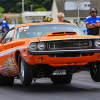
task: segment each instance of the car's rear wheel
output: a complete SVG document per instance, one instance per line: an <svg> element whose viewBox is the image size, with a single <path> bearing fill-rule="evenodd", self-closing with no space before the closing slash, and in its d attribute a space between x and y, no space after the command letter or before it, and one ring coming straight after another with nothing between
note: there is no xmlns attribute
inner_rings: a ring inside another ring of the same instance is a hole
<svg viewBox="0 0 100 100"><path fill-rule="evenodd" d="M51 77L51 81L55 84L69 84L70 83L72 79L72 75L64 75L62 76L53 76Z"/></svg>
<svg viewBox="0 0 100 100"><path fill-rule="evenodd" d="M18 58L18 62L19 72L19 77L23 85L30 85L32 81L33 75L33 70L31 65L27 64L23 58L22 59L21 53Z"/></svg>
<svg viewBox="0 0 100 100"><path fill-rule="evenodd" d="M1 73L0 75L0 86L4 85L6 80L5 79L5 75L4 77Z"/></svg>
<svg viewBox="0 0 100 100"><path fill-rule="evenodd" d="M93 62L95 63L91 63L90 68L90 74L92 79L96 82L100 82L100 62Z"/></svg>
<svg viewBox="0 0 100 100"><path fill-rule="evenodd" d="M14 77L7 77L6 75L5 79L6 81L5 85L10 86L12 86L14 82Z"/></svg>
<svg viewBox="0 0 100 100"><path fill-rule="evenodd" d="M6 86L4 85L8 86L12 86L14 82L14 77L10 77L4 76L1 74L0 75L0 86Z"/></svg>

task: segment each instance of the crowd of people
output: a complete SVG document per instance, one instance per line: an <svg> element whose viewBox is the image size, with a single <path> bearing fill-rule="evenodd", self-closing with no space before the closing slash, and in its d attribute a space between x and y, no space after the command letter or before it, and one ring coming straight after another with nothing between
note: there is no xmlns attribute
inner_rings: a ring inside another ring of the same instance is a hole
<svg viewBox="0 0 100 100"><path fill-rule="evenodd" d="M86 17L85 24L86 22L87 34L88 35L100 35L100 17L96 15L98 14L98 12L96 8L91 8L89 12L90 16ZM65 21L65 17L64 13L61 12L57 14L59 15L57 16L60 23L61 22L72 23L70 21L66 20ZM44 20L44 22L50 22L54 19L46 17L45 17Z"/></svg>
<svg viewBox="0 0 100 100"><path fill-rule="evenodd" d="M100 17L96 15L98 14L98 13L97 9L93 8L91 8L89 12L90 16L87 17L85 21L87 30L87 35L100 35ZM7 16L6 15L2 23L2 31L1 35L3 36L9 29L8 20L9 22L9 17ZM60 12L60 14L59 12L57 16L60 23L61 22L72 23L70 21L66 20L65 21L65 17L64 13ZM48 17L44 17L43 22L52 22L53 20L53 18Z"/></svg>

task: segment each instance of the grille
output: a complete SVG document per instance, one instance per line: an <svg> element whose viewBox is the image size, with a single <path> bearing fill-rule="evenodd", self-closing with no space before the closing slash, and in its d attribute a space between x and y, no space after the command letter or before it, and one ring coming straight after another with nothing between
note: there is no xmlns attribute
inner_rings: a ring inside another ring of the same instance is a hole
<svg viewBox="0 0 100 100"><path fill-rule="evenodd" d="M48 49L52 50L56 50L67 49L78 49L87 48L91 48L91 41L89 40L86 41L82 40L80 41L64 41L56 42L52 42L48 43Z"/></svg>

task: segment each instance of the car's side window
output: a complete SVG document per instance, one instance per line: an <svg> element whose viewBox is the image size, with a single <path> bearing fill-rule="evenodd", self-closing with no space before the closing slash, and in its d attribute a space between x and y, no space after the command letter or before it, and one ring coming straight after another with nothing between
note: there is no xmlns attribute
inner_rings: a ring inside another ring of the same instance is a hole
<svg viewBox="0 0 100 100"><path fill-rule="evenodd" d="M14 32L14 28L9 31L8 32L3 41L3 44L7 43L12 41Z"/></svg>

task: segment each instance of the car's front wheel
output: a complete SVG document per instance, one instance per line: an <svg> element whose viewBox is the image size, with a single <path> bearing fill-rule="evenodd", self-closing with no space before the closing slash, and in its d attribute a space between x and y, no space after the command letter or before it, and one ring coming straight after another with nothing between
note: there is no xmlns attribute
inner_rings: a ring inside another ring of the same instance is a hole
<svg viewBox="0 0 100 100"><path fill-rule="evenodd" d="M30 85L32 81L33 75L33 70L31 65L27 64L23 58L22 59L21 53L18 58L18 63L19 73L19 77L23 85Z"/></svg>
<svg viewBox="0 0 100 100"><path fill-rule="evenodd" d="M90 68L90 74L92 79L96 82L100 82L100 62L93 62L95 63L91 63Z"/></svg>
<svg viewBox="0 0 100 100"><path fill-rule="evenodd" d="M71 74L69 75L57 76L53 76L51 77L51 81L55 84L69 84L70 83L72 79L72 75Z"/></svg>

